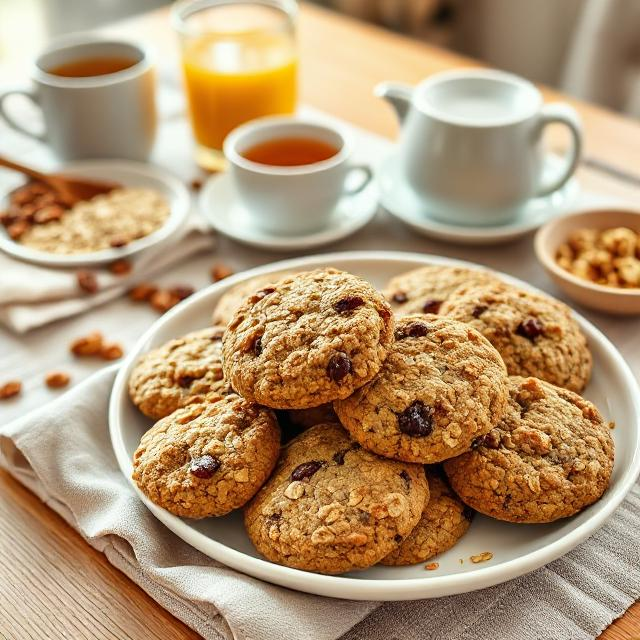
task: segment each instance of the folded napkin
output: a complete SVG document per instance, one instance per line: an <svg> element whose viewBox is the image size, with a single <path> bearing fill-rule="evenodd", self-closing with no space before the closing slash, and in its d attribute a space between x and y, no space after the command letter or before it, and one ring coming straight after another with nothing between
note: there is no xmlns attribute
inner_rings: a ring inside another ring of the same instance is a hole
<svg viewBox="0 0 640 640"><path fill-rule="evenodd" d="M78 268L66 269L53 269L30 264L0 253L0 322L15 331L21 333L56 320L78 314L111 300L122 294L138 282L146 280L202 250L211 249L215 237L206 231L206 224L193 212L188 219L178 238L173 238L128 259L132 266L131 272L125 276L113 275L106 265L89 269L96 275L98 283L98 293L89 295L79 288L77 280Z"/></svg>
<svg viewBox="0 0 640 640"><path fill-rule="evenodd" d="M592 640L640 596L640 546L636 538L640 525L640 486L636 485L630 495L602 529L570 554L531 574L496 587L464 595L415 602L381 603L337 600L300 593L265 583L219 564L184 543L157 521L139 500L119 470L109 440L107 420L108 399L116 369L110 366L42 408L0 428L0 462L20 481L57 512L91 544L163 606L208 640L336 640L495 640Z"/></svg>

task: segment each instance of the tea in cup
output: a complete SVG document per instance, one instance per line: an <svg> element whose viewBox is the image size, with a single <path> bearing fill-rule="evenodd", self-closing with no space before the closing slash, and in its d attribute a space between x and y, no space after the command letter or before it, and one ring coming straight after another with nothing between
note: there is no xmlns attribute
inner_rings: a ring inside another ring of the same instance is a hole
<svg viewBox="0 0 640 640"><path fill-rule="evenodd" d="M149 51L141 45L129 42L82 36L68 36L53 42L35 61L31 72L34 89L12 89L0 94L0 115L10 126L24 134L49 144L58 157L64 160L88 158L123 158L135 160L146 160L154 144L157 121L155 99L155 70ZM8 98L14 94L25 95L42 110L45 129L42 133L31 130L14 115L8 104Z"/></svg>
<svg viewBox="0 0 640 640"><path fill-rule="evenodd" d="M561 188L573 175L579 160L581 148L581 127L578 113L566 103L543 104L542 96L533 84L512 74L498 71L470 69L436 73L414 88L385 82L376 88L376 94L388 100L396 110L402 125L398 149L399 172L416 194L428 204L431 215L444 221L470 225L503 223L515 218L529 199L547 195ZM545 126L558 122L569 129L572 143L561 171L550 178L545 177L549 172L541 142Z"/></svg>
<svg viewBox="0 0 640 640"><path fill-rule="evenodd" d="M292 235L315 232L326 227L339 201L343 196L358 193L371 181L372 173L369 167L351 164L353 146L350 137L344 132L332 126L292 117L266 117L249 122L237 128L224 141L224 152L239 199L256 227L269 233ZM349 185L351 176L358 172L362 175L355 185Z"/></svg>

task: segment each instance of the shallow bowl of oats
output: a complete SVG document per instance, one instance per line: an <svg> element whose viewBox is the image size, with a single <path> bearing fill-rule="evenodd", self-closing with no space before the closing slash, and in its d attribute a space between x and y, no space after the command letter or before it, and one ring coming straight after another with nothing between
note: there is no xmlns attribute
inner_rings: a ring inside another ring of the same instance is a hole
<svg viewBox="0 0 640 640"><path fill-rule="evenodd" d="M162 168L147 164L116 160L89 160L62 165L55 170L74 176L117 183L119 187L110 192L85 201L69 204L39 183L18 183L10 190L0 196L0 250L22 260L51 267L68 267L106 263L136 254L175 237L185 225L191 203L189 192L183 182Z"/></svg>
<svg viewBox="0 0 640 640"><path fill-rule="evenodd" d="M583 306L616 315L640 315L640 211L618 208L607 208L577 211L551 221L539 230L534 240L535 251L538 259L550 277L565 294Z"/></svg>

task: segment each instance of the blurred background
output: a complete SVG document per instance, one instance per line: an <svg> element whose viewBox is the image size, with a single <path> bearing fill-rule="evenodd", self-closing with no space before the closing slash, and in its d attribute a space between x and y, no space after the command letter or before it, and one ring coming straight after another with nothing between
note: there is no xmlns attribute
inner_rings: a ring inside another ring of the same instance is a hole
<svg viewBox="0 0 640 640"><path fill-rule="evenodd" d="M315 0L319 4L447 48L476 57L494 66L558 88L579 98L640 118L640 0ZM6 82L22 74L21 67L48 39L67 32L87 29L169 4L166 0L0 0L0 80Z"/></svg>

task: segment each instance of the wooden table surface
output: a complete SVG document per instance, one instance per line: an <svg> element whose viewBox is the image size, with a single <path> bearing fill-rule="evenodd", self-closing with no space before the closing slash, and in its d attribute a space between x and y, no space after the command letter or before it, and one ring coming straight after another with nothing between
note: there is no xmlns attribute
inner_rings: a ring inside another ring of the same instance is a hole
<svg viewBox="0 0 640 640"><path fill-rule="evenodd" d="M200 637L169 614L88 545L52 511L4 472L0 474L0 639L69 638L123 640L165 640ZM384 135L394 136L398 127L388 106L372 96L372 87L380 80L397 80L415 83L427 75L445 69L474 63L459 56L315 7L305 6L302 11L300 25L302 101ZM580 112L584 123L587 155L621 168L639 172L640 124L597 107L571 101ZM162 44L162 58L165 63L173 53L175 45L165 10L122 22L109 31ZM602 633L601 640L638 640L640 636L640 602ZM583 183L596 189L638 199L639 190L592 170L581 169ZM546 99L560 99L560 94L545 90ZM562 138L552 139L553 146L562 146Z"/></svg>

